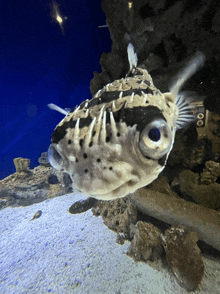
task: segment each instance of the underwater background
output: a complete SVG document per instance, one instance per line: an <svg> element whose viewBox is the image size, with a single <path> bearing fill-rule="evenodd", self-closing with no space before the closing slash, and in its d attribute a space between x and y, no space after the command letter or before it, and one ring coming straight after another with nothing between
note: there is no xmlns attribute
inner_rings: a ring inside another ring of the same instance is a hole
<svg viewBox="0 0 220 294"><path fill-rule="evenodd" d="M15 1L9 0L2 5L1 17L2 21L1 25L0 80L0 155L1 159L0 170L0 180L16 171L12 160L18 157L29 158L31 162L30 167L31 169L38 165L37 159L46 151L50 143L50 137L57 123L62 119L63 115L48 108L47 103L53 103L64 108L72 108L86 99L91 99L89 87L94 71L101 71L99 60L102 53L111 51L111 40L108 28L98 28L98 26L105 25L105 15L101 9L101 1L94 5L93 0L69 1L62 1L58 3L50 1ZM54 8L58 9L63 21L62 28L55 19Z"/></svg>

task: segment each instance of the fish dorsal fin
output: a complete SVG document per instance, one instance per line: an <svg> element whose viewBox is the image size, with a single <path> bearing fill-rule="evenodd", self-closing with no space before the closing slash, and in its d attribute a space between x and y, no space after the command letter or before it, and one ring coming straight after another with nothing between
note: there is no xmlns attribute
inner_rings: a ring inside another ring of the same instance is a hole
<svg viewBox="0 0 220 294"><path fill-rule="evenodd" d="M137 55L134 50L134 45L133 47L132 43L129 43L127 49L128 59L130 67L130 71L131 71L138 66L137 65L138 60Z"/></svg>
<svg viewBox="0 0 220 294"><path fill-rule="evenodd" d="M203 53L199 52L189 61L189 62L185 68L176 76L175 81L170 88L170 91L173 96L176 97L180 91L185 82L199 69L203 66L205 61L205 57Z"/></svg>

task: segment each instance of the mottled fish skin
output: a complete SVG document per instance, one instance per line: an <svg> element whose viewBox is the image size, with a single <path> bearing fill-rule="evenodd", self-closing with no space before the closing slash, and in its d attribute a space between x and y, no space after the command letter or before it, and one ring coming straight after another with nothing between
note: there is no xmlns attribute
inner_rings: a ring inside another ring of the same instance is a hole
<svg viewBox="0 0 220 294"><path fill-rule="evenodd" d="M135 66L126 77L109 84L97 92L91 100L84 101L79 107L72 109L56 127L52 135L51 144L48 151L48 157L51 164L56 169L67 172L73 181L73 188L83 194L98 199L108 200L126 196L129 193L135 192L139 188L147 185L157 178L159 174L164 168L169 154L173 145L179 111L172 93L161 93L154 85L151 77L145 69ZM160 138L150 140L149 131L153 128L157 128L159 123Z"/></svg>

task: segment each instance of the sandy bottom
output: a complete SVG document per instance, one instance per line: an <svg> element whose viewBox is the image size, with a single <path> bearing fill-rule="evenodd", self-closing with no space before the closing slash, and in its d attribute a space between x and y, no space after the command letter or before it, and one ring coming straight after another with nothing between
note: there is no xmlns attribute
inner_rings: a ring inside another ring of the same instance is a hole
<svg viewBox="0 0 220 294"><path fill-rule="evenodd" d="M59 293L102 294L169 293L189 293L178 285L176 281L166 268L150 263L136 263L125 254L130 243L126 242L123 246L116 244L116 234L108 229L103 223L101 217L94 217L90 210L82 214L72 215L67 211L74 202L85 198L81 195L73 193L45 201L28 207L6 208L0 212L0 293L9 294L38 293ZM220 293L220 263L204 257L205 275L196 293ZM41 217L30 222L32 217L39 210L43 211Z"/></svg>

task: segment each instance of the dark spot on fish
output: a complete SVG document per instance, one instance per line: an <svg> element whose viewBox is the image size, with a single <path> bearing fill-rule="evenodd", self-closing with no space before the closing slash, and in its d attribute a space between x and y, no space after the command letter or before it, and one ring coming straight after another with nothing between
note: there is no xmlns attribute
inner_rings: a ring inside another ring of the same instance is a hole
<svg viewBox="0 0 220 294"><path fill-rule="evenodd" d="M117 136L120 137L120 133L118 131Z"/></svg>
<svg viewBox="0 0 220 294"><path fill-rule="evenodd" d="M92 140L89 144L89 147L92 147L93 143Z"/></svg>
<svg viewBox="0 0 220 294"><path fill-rule="evenodd" d="M101 162L101 159L99 158L98 157L97 162Z"/></svg>
<svg viewBox="0 0 220 294"><path fill-rule="evenodd" d="M106 142L109 142L110 141L110 137L108 135L106 138Z"/></svg>
<svg viewBox="0 0 220 294"><path fill-rule="evenodd" d="M163 137L168 138L168 135L166 134L163 135L165 136Z"/></svg>
<svg viewBox="0 0 220 294"><path fill-rule="evenodd" d="M84 105L89 101L84 100L86 101L83 101L80 105L80 109L79 107L80 110L84 108ZM86 112L85 109L84 112Z"/></svg>
<svg viewBox="0 0 220 294"><path fill-rule="evenodd" d="M68 140L68 144L71 144L73 142L70 140Z"/></svg>
<svg viewBox="0 0 220 294"><path fill-rule="evenodd" d="M150 86L150 82L146 80L144 80L144 83L149 86Z"/></svg>
<svg viewBox="0 0 220 294"><path fill-rule="evenodd" d="M109 170L112 170L114 168L110 167Z"/></svg>
<svg viewBox="0 0 220 294"><path fill-rule="evenodd" d="M84 172L87 173L88 173L88 169L85 169Z"/></svg>
<svg viewBox="0 0 220 294"><path fill-rule="evenodd" d="M94 137L96 133L96 131L93 131L92 137L93 136Z"/></svg>
<svg viewBox="0 0 220 294"><path fill-rule="evenodd" d="M84 153L83 156L84 160L85 159L88 157L86 153Z"/></svg>
<svg viewBox="0 0 220 294"><path fill-rule="evenodd" d="M147 99L145 102L146 104L150 102L148 101Z"/></svg>
<svg viewBox="0 0 220 294"><path fill-rule="evenodd" d="M170 106L167 102L166 104L168 107L169 109L170 107Z"/></svg>
<svg viewBox="0 0 220 294"><path fill-rule="evenodd" d="M82 139L80 139L79 143L82 148L83 144L84 140Z"/></svg>
<svg viewBox="0 0 220 294"><path fill-rule="evenodd" d="M115 224L117 227L119 225L119 221L116 221Z"/></svg>
<svg viewBox="0 0 220 294"><path fill-rule="evenodd" d="M78 158L76 158L75 162L78 162Z"/></svg>

